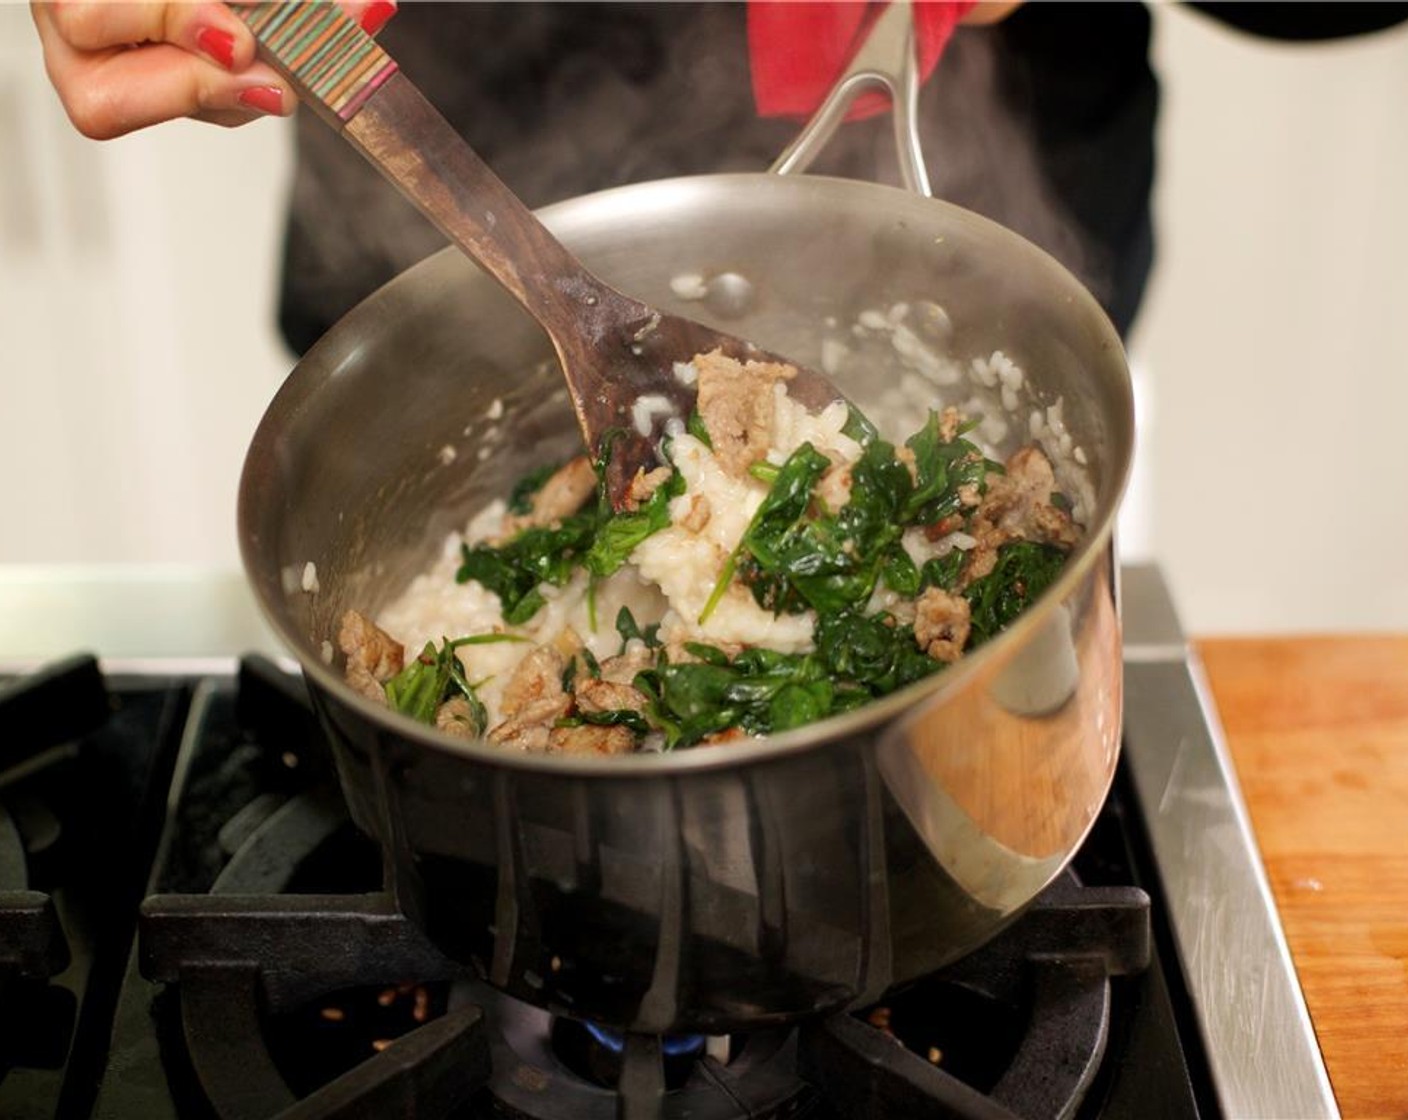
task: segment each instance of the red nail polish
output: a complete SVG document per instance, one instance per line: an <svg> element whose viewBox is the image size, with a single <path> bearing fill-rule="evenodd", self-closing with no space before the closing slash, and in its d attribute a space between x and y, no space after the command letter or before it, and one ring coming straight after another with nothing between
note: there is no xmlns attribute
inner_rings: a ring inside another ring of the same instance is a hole
<svg viewBox="0 0 1408 1120"><path fill-rule="evenodd" d="M364 32L375 35L388 21L397 10L396 5L388 0L374 0L363 11L360 22Z"/></svg>
<svg viewBox="0 0 1408 1120"><path fill-rule="evenodd" d="M227 71L233 67L234 57L234 38L229 32L210 27L203 27L196 35L197 46Z"/></svg>
<svg viewBox="0 0 1408 1120"><path fill-rule="evenodd" d="M263 86L245 88L238 95L239 102L246 107L264 114L277 115L281 113L283 108L283 94L279 87Z"/></svg>

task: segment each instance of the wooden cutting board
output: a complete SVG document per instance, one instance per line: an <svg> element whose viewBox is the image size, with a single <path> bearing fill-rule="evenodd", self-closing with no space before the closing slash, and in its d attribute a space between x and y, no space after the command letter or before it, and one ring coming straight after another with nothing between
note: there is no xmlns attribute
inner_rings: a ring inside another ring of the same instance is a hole
<svg viewBox="0 0 1408 1120"><path fill-rule="evenodd" d="M1212 639L1198 643L1336 1097L1344 1117L1408 1117L1408 636Z"/></svg>

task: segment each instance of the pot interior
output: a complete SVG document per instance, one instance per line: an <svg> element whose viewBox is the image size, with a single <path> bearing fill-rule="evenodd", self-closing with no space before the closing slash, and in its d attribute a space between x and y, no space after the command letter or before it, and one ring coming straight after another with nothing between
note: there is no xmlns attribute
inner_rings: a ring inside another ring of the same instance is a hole
<svg viewBox="0 0 1408 1120"><path fill-rule="evenodd" d="M542 212L549 225L596 273L632 296L709 323L824 371L893 438L917 429L928 408L952 404L986 419L978 434L1001 455L1030 440L1035 423L1055 448L1066 432L1063 489L1076 492L1086 528L1081 557L1105 544L1130 461L1132 436L1130 385L1120 340L1097 304L1059 264L1009 231L962 209L886 187L812 177L720 175L642 184L562 203ZM345 317L294 369L255 434L240 487L240 529L245 564L263 610L310 674L324 687L342 688L333 655L337 620L350 607L374 617L480 508L528 470L576 452L581 441L546 337L515 303L456 251L448 248L396 278ZM1020 389L972 366L999 349L1024 371Z"/></svg>

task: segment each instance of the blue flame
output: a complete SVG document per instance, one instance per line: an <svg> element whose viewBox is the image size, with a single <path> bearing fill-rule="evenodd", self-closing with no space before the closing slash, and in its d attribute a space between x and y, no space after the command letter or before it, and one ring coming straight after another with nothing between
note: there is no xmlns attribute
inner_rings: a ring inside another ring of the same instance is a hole
<svg viewBox="0 0 1408 1120"><path fill-rule="evenodd" d="M662 1035L661 1046L663 1054L670 1057L683 1056L698 1053L704 1049L706 1039L703 1034ZM625 1044L625 1036L620 1032L586 1021L585 1026L588 1032L602 1045L614 1053L619 1054L623 1053Z"/></svg>

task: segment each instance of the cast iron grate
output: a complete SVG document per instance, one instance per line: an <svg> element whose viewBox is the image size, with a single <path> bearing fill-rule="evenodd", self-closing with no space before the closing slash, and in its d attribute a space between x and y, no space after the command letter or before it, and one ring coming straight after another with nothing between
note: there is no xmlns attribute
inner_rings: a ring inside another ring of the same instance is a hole
<svg viewBox="0 0 1408 1120"><path fill-rule="evenodd" d="M77 749L77 742L109 719L109 694L95 658L84 654L53 664L8 685L0 694L0 1077L11 1067L58 1068L68 1051L75 1013L71 995L48 987L46 981L63 970L70 961L70 950L50 894L31 888L31 858L41 860L59 845L62 829L58 818L44 800L30 795L28 785Z"/></svg>

